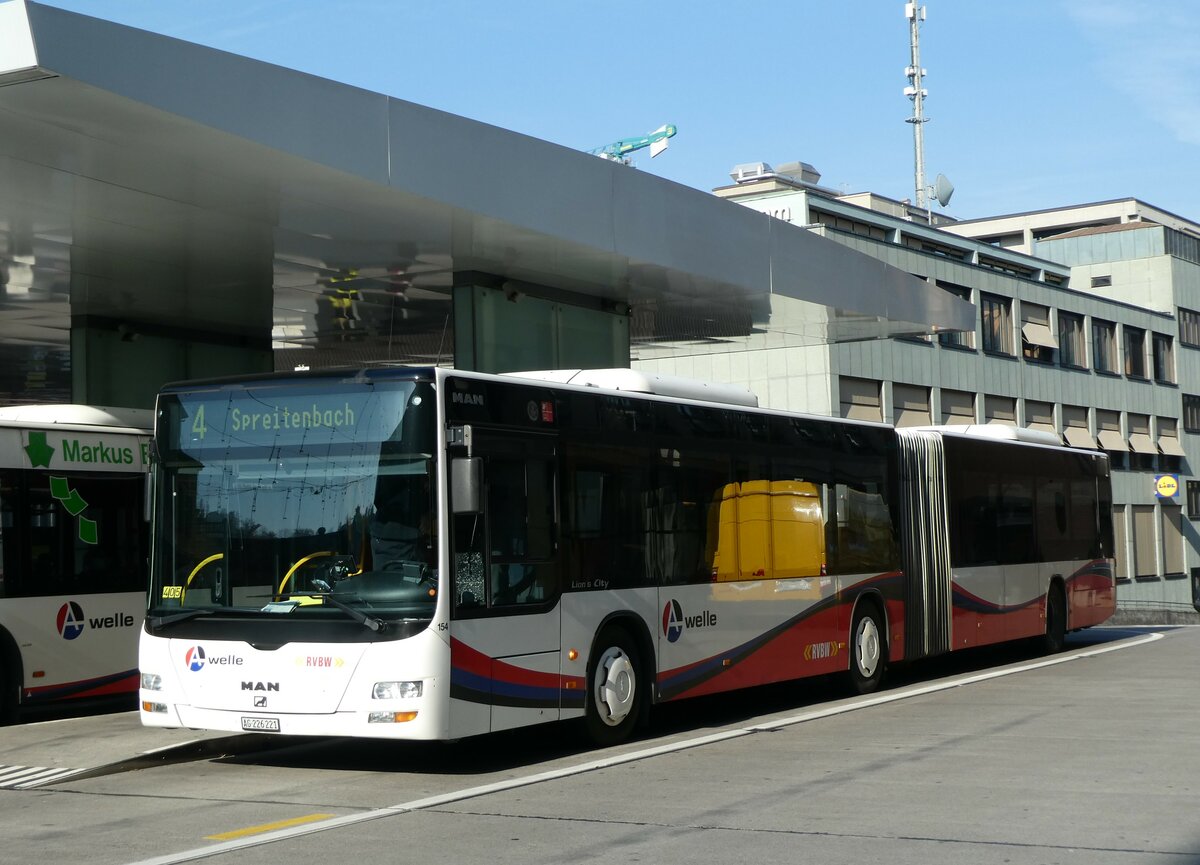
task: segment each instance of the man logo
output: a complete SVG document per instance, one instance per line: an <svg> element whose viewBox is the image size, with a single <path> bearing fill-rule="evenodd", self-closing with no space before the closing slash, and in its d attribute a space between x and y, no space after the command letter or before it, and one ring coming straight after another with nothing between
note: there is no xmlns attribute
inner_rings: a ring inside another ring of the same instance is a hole
<svg viewBox="0 0 1200 865"><path fill-rule="evenodd" d="M73 641L83 633L85 620L83 612L79 604L73 601L62 604L57 614L57 630L64 639Z"/></svg>
<svg viewBox="0 0 1200 865"><path fill-rule="evenodd" d="M198 645L188 649L185 655L185 664L189 670L194 672L202 670L205 665L206 657L205 653L202 647Z"/></svg>
<svg viewBox="0 0 1200 865"><path fill-rule="evenodd" d="M663 612L663 633L672 644L677 641L683 633L684 621L681 606L676 600L672 599L665 606Z"/></svg>

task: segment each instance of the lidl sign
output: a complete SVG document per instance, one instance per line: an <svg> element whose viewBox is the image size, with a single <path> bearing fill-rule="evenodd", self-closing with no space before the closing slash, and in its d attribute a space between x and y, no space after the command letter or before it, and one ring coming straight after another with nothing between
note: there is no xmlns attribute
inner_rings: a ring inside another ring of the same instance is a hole
<svg viewBox="0 0 1200 865"><path fill-rule="evenodd" d="M1179 489L1179 480L1177 475L1169 474L1155 476L1155 493L1158 498L1170 498L1175 496Z"/></svg>

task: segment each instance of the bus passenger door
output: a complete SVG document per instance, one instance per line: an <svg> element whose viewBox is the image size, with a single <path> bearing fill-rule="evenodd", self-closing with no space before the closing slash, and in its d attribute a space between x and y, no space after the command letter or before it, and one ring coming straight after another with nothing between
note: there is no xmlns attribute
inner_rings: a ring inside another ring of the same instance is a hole
<svg viewBox="0 0 1200 865"><path fill-rule="evenodd" d="M475 432L471 454L480 460L480 511L453 515L453 548L452 696L475 707L459 706L452 713L452 727L458 727L453 716L467 718L470 729L456 729L453 735L477 733L487 714L486 729L499 730L558 719L560 704L560 582L556 451L553 437L523 433L520 437Z"/></svg>

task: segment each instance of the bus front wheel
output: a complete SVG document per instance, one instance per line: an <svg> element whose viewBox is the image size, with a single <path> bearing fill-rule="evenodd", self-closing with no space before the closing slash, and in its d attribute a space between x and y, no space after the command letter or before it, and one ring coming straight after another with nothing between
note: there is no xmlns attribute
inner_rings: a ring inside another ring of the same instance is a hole
<svg viewBox="0 0 1200 865"><path fill-rule="evenodd" d="M866 694L877 690L882 681L886 666L886 642L881 613L873 602L865 600L860 602L855 614L851 631L851 647L850 670L851 681L857 693Z"/></svg>
<svg viewBox="0 0 1200 865"><path fill-rule="evenodd" d="M18 694L15 671L6 661L0 649L0 726L15 723L17 715Z"/></svg>
<svg viewBox="0 0 1200 865"><path fill-rule="evenodd" d="M603 630L596 642L589 667L587 682L586 722L588 734L592 741L601 746L613 745L628 739L636 726L641 709L640 659L634 642L626 630L614 626Z"/></svg>

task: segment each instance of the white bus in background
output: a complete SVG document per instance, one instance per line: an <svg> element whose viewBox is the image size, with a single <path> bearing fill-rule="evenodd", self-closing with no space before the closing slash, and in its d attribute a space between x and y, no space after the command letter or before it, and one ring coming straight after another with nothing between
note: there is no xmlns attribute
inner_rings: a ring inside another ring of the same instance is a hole
<svg viewBox="0 0 1200 865"><path fill-rule="evenodd" d="M70 405L32 405L0 408L0 723L15 721L21 709L137 693L137 635L144 617L149 539L145 495L153 413L149 410Z"/></svg>
<svg viewBox="0 0 1200 865"><path fill-rule="evenodd" d="M759 409L750 393L622 370L497 377L442 369L380 368L179 384L162 390L157 405L153 554L149 610L141 638L141 718L149 726L446 740L560 719L583 718L594 741L611 744L629 736L652 704L784 680L842 672L863 693L878 687L888 665L988 643L1037 638L1050 651L1061 649L1066 632L1104 622L1115 609L1109 468L1106 456L1017 430L911 429Z"/></svg>

